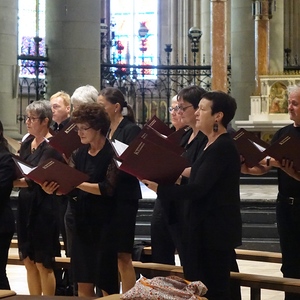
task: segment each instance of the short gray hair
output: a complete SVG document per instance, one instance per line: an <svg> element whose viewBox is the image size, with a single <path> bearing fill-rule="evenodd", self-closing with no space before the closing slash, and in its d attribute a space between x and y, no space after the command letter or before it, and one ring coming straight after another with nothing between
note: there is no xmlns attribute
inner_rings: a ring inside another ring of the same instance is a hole
<svg viewBox="0 0 300 300"><path fill-rule="evenodd" d="M84 103L90 103L97 102L98 95L98 91L97 90L94 86L90 85L86 85L84 86L78 87L74 92L72 96L71 97L71 102L73 106L77 106Z"/></svg>
<svg viewBox="0 0 300 300"><path fill-rule="evenodd" d="M288 86L287 90L289 94L296 92L299 92L300 90L300 85L298 82L297 84L289 86Z"/></svg>
<svg viewBox="0 0 300 300"><path fill-rule="evenodd" d="M27 106L25 110L27 114L29 113L33 113L37 115L41 120L47 118L48 118L48 127L49 127L52 121L52 112L51 105L49 101L50 100L36 100L38 101L34 101Z"/></svg>

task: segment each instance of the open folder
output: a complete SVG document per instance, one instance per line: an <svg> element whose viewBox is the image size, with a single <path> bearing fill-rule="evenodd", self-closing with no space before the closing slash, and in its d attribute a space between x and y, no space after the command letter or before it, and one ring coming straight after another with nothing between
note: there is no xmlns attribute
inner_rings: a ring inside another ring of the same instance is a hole
<svg viewBox="0 0 300 300"><path fill-rule="evenodd" d="M241 129L237 131L233 137L233 139L240 154L244 157L246 165L251 168L252 167L258 164L262 159L268 155L265 151L270 145L267 143L263 141L255 135L255 134L245 130L246 129L241 128Z"/></svg>
<svg viewBox="0 0 300 300"><path fill-rule="evenodd" d="M140 179L147 179L162 184L174 184L184 169L190 165L187 160L172 150L172 146L166 147L159 145L141 137L137 137L128 145L127 145L117 140L110 141L117 156L116 163L119 169L132 175Z"/></svg>
<svg viewBox="0 0 300 300"><path fill-rule="evenodd" d="M146 124L141 131L137 137L139 138L150 140L150 141L168 149L180 155L185 151L184 148L179 145L179 141L178 143L167 137Z"/></svg>
<svg viewBox="0 0 300 300"><path fill-rule="evenodd" d="M60 187L59 186L58 192L63 194L67 194L75 188L81 183L88 180L89 176L68 165L57 160L52 158L46 160L41 164L36 167L33 167L25 163L14 156L13 158L17 166L23 175L23 176L28 178L40 184L44 183L46 181L50 182L53 181L58 183Z"/></svg>
<svg viewBox="0 0 300 300"><path fill-rule="evenodd" d="M82 144L80 138L75 130L77 125L72 122L69 122L49 140L49 144L59 152L62 154L65 154L66 157L70 157L73 151L80 147Z"/></svg>
<svg viewBox="0 0 300 300"><path fill-rule="evenodd" d="M291 135L285 135L277 140L265 150L267 156L268 155L272 157L280 162L284 159L288 159L289 161L293 161L293 165L296 170L300 172L300 154L299 156L300 148L300 141L298 137Z"/></svg>
<svg viewBox="0 0 300 300"><path fill-rule="evenodd" d="M191 127L187 126L184 126L178 130L176 131L173 130L156 116L154 115L145 125L142 130L141 133L146 129L150 127L152 129L162 136L167 140L174 143L175 144L179 145L182 137L185 132Z"/></svg>

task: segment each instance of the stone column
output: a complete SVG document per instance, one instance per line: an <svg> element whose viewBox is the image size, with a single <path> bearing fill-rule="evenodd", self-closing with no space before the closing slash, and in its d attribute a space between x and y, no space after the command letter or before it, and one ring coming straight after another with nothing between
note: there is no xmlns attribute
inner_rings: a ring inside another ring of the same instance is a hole
<svg viewBox="0 0 300 300"><path fill-rule="evenodd" d="M270 4L268 0L261 0L255 2L255 46L255 80L256 84L255 93L256 95L260 95L261 91L259 75L265 75L269 74L269 58L270 42L269 44L270 23L269 6Z"/></svg>
<svg viewBox="0 0 300 300"><path fill-rule="evenodd" d="M193 0L193 5L192 9L193 13L193 21L190 27L192 27L193 26L199 28L202 32L201 25L201 16L200 11L201 7L200 5L200 1L196 0ZM201 53L201 49L200 44L201 44L201 40L200 38L199 45L199 52L196 53L196 65L200 65L201 63L201 57L202 57Z"/></svg>
<svg viewBox="0 0 300 300"><path fill-rule="evenodd" d="M211 24L210 19L211 15L210 10L210 1L201 1L201 23L200 28L202 32L202 36L200 42L201 63L201 64L206 65L210 65L211 63L211 56L210 58L211 53L210 40Z"/></svg>
<svg viewBox="0 0 300 300"><path fill-rule="evenodd" d="M211 0L211 53L212 61L211 65L212 79L212 89L227 92L227 35L227 0Z"/></svg>
<svg viewBox="0 0 300 300"><path fill-rule="evenodd" d="M83 85L90 84L100 90L100 19L101 15L100 10L100 0L74 0L70 1L52 0L46 2L46 43L49 49L49 59L47 75L48 87L48 96L60 90L64 90L72 94L76 88Z"/></svg>
<svg viewBox="0 0 300 300"><path fill-rule="evenodd" d="M284 17L285 21L284 28L285 32L284 41L284 48L290 49L289 58L289 64L293 65L295 62L295 58L296 56L298 66L300 63L300 41L299 37L300 31L300 19L299 21L300 9L299 0L291 0L287 1L284 1ZM274 14L277 14L278 9Z"/></svg>
<svg viewBox="0 0 300 300"><path fill-rule="evenodd" d="M18 0L6 0L4 1L0 1L0 119L3 124L6 135L18 138L18 129L16 120L17 108L17 90L18 84L17 59L17 26L18 4Z"/></svg>
<svg viewBox="0 0 300 300"><path fill-rule="evenodd" d="M283 72L284 62L284 0L276 0L276 11L273 12L273 16L270 22L270 73L276 73Z"/></svg>
<svg viewBox="0 0 300 300"><path fill-rule="evenodd" d="M170 35L171 39L172 49L170 64L173 65L178 64L178 15L178 1L176 0L169 0L169 17L170 15L169 21Z"/></svg>
<svg viewBox="0 0 300 300"><path fill-rule="evenodd" d="M166 64L166 54L164 50L165 48L165 44L171 44L171 37L170 32L171 34L172 27L170 27L169 8L169 3L166 1L160 1L158 5L159 5L158 16L158 28L160 28L160 34L158 37L158 46L157 44L158 52L158 64Z"/></svg>
<svg viewBox="0 0 300 300"><path fill-rule="evenodd" d="M255 91L255 71L254 38L254 32L253 19L251 11L251 2L243 0L231 0L231 94L236 100L238 105L235 119L240 120L249 118L250 110L250 97Z"/></svg>

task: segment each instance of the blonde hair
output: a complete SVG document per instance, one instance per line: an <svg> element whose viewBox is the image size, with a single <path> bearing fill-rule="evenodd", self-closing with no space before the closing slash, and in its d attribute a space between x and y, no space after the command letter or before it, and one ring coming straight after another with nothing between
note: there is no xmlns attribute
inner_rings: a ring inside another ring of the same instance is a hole
<svg viewBox="0 0 300 300"><path fill-rule="evenodd" d="M65 106L69 106L71 105L71 101L70 96L69 94L63 91L60 91L54 94L50 97L50 101L55 98L61 97L63 100L63 102Z"/></svg>

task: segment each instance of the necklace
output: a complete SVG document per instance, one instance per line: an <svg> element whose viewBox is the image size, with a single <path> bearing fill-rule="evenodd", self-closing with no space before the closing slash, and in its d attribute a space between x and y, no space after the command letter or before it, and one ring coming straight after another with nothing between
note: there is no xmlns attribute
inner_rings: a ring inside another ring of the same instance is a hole
<svg viewBox="0 0 300 300"><path fill-rule="evenodd" d="M114 134L114 133L118 127L119 125L122 121L124 117L122 116L117 120L118 121L113 123L115 124L111 124L109 135L109 139L112 139L112 137Z"/></svg>

